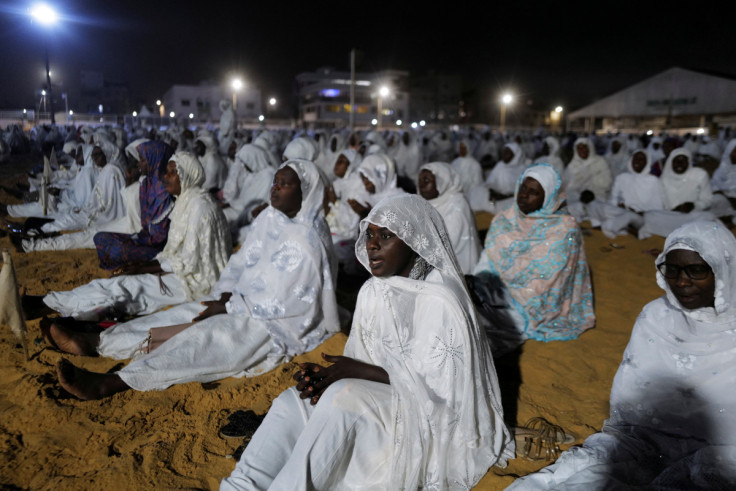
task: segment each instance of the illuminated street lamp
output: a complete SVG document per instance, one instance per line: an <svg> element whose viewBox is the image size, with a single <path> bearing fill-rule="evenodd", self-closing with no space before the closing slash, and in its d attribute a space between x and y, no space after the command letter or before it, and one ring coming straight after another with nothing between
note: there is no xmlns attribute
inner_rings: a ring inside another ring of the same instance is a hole
<svg viewBox="0 0 736 491"><path fill-rule="evenodd" d="M277 99L273 97L272 96L269 100L269 105L274 106L276 105L277 101Z"/></svg>
<svg viewBox="0 0 736 491"><path fill-rule="evenodd" d="M500 125L500 130L503 135L505 131L506 107L513 102L513 97L510 93L506 93L502 95L501 100Z"/></svg>
<svg viewBox="0 0 736 491"><path fill-rule="evenodd" d="M49 27L55 24L58 18L56 12L49 6L45 4L37 4L30 11L32 17L42 25ZM48 45L48 40L45 38L45 59L46 69L47 87L49 94L49 100L51 119L51 123L55 124L55 119L52 92L50 73L50 69Z"/></svg>
<svg viewBox="0 0 736 491"><path fill-rule="evenodd" d="M383 109L382 107L383 103L383 99L389 96L390 92L389 88L386 86L381 86L378 92L377 105L377 131L381 131L382 115Z"/></svg>
<svg viewBox="0 0 736 491"><path fill-rule="evenodd" d="M563 106L557 106L554 110L550 115L552 122L555 127L559 127L560 122L562 117L563 110Z"/></svg>
<svg viewBox="0 0 736 491"><path fill-rule="evenodd" d="M160 99L156 101L156 104L159 108L159 114L161 118L163 118L165 113L165 106L163 105L161 100Z"/></svg>
<svg viewBox="0 0 736 491"><path fill-rule="evenodd" d="M236 78L231 81L231 86L233 90L233 111L237 110L237 92L241 90L242 89L244 85L241 79L237 78Z"/></svg>

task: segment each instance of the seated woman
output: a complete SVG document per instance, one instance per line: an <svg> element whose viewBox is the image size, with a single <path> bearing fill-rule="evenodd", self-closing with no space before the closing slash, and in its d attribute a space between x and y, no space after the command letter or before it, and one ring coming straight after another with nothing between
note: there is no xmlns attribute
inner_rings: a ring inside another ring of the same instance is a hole
<svg viewBox="0 0 736 491"><path fill-rule="evenodd" d="M655 235L665 237L681 225L696 220L714 220L716 216L709 209L714 201L708 174L704 169L692 166L692 157L689 151L683 148L679 148L672 151L667 159L660 179L664 190L665 203L665 209L650 211L644 214L644 224L639 230L639 238L643 239Z"/></svg>
<svg viewBox="0 0 736 491"><path fill-rule="evenodd" d="M365 156L358 169L358 173L362 181L367 194L364 203L354 198L348 198L348 203L353 210L361 219L367 216L373 206L384 198L405 193L403 190L397 186L397 178L394 161L382 152Z"/></svg>
<svg viewBox="0 0 736 491"><path fill-rule="evenodd" d="M608 164L604 158L596 154L595 147L590 138L578 138L574 143L574 155L562 176L565 187L569 212L579 223L587 218L584 205L594 200L607 201L613 180Z"/></svg>
<svg viewBox="0 0 736 491"><path fill-rule="evenodd" d="M49 339L62 350L78 354L99 355L120 359L139 357L123 369L113 374L94 374L64 362L58 366L59 381L66 390L83 399L101 398L129 388L137 390L162 390L174 384L193 381L206 382L233 376L254 375L270 370L291 357L313 349L339 329L334 288L335 273L328 230L321 214L323 189L316 166L309 161L287 161L276 174L271 193L271 205L257 217L245 243L229 262L211 295L201 302L193 302L114 326L99 334L80 334L53 323L48 330ZM147 354L140 356L152 327L193 323Z"/></svg>
<svg viewBox="0 0 736 491"><path fill-rule="evenodd" d="M461 270L465 274L470 274L477 263L481 248L474 215L463 193L459 177L450 165L442 162L435 162L421 165L418 182L419 194L433 205L444 219L448 234Z"/></svg>
<svg viewBox="0 0 736 491"><path fill-rule="evenodd" d="M610 399L610 416L600 432L589 437L581 447L576 447L562 454L555 464L513 483L508 490L571 489L733 489L736 471L736 394L731 390L736 373L736 337L732 334L736 315L736 241L732 233L719 222L695 221L678 228L666 239L664 252L656 259L657 282L666 294L646 305L637 319L628 345L613 382Z"/></svg>
<svg viewBox="0 0 736 491"><path fill-rule="evenodd" d="M226 221L220 209L207 192L200 187L204 180L203 170L196 156L186 151L174 155L169 162L164 180L168 192L178 198L170 216L171 223L166 246L152 261L145 263L132 263L116 270L113 278L92 280L89 284L64 292L49 292L42 301L49 307L65 316L92 320L112 314L129 316L152 313L164 307L200 298L209 293L226 264L232 249Z"/></svg>
<svg viewBox="0 0 736 491"><path fill-rule="evenodd" d="M343 356L322 355L331 366L306 364L294 375L299 384L280 394L244 452L233 473L221 483L221 489L421 489L472 488L493 464L503 467L514 454L514 441L503 421L497 378L487 343L479 329L471 303L439 213L429 203L413 194L387 198L376 205L362 224L355 255L373 276L361 288L351 331Z"/></svg>
<svg viewBox="0 0 736 491"><path fill-rule="evenodd" d="M100 268L111 270L131 263L151 261L164 247L167 240L170 224L169 216L174 206L174 198L166 189L163 178L174 149L160 141L147 141L135 147L139 158L138 166L144 178L140 185L138 196L140 211L140 226L131 231L127 230L114 231L109 228L93 237L100 262Z"/></svg>
<svg viewBox="0 0 736 491"><path fill-rule="evenodd" d="M539 156L534 160L533 164L545 163L553 167L561 176L564 172L565 166L559 155L560 145L559 140L553 136L546 136L543 141L543 145Z"/></svg>
<svg viewBox="0 0 736 491"><path fill-rule="evenodd" d="M496 200L502 200L511 197L514 193L515 185L519 177L530 164L530 160L525 155L519 144L511 142L506 144L502 151L502 158L496 164L486 178L486 187L490 189L492 198Z"/></svg>
<svg viewBox="0 0 736 491"><path fill-rule="evenodd" d="M542 341L567 340L576 338L584 331L594 326L593 297L590 278L581 231L575 219L569 215L562 205L565 199L559 174L547 164L538 164L526 170L517 182L516 201L511 208L494 217L486 237L484 250L474 271L492 291L499 291L498 278L502 283L501 305L506 304L507 312L517 332L506 331L504 326L492 325L487 327L495 357L499 356L527 339Z"/></svg>
<svg viewBox="0 0 736 491"><path fill-rule="evenodd" d="M713 174L711 181L712 192L725 196L729 201L732 206L736 205L736 138L733 138L727 145L722 155L720 163L718 167Z"/></svg>
<svg viewBox="0 0 736 491"><path fill-rule="evenodd" d="M589 203L585 207L591 223L595 227L600 226L605 236L612 239L618 236L627 234L630 230L635 233L644 223L643 214L648 211L664 209L665 194L660 179L650 173L651 161L648 153L644 150L637 150L628 161L628 172L618 175L614 182L610 199L608 203L596 199Z"/></svg>

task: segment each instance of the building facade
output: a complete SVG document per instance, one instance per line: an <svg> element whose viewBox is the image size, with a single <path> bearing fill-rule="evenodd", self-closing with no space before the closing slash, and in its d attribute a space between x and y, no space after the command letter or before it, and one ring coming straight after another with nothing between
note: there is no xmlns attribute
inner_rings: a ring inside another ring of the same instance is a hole
<svg viewBox="0 0 736 491"><path fill-rule="evenodd" d="M199 85L174 85L165 92L161 100L163 108L158 108L162 117L169 116L172 111L176 120L189 119L195 122L218 122L222 114L219 104L221 100L227 100L235 103L238 120L257 120L262 113L261 91L254 88L246 87L234 94L232 89L222 85L218 85L204 82Z"/></svg>
<svg viewBox="0 0 736 491"><path fill-rule="evenodd" d="M351 77L350 72L340 72L326 66L313 72L300 73L296 78L296 87L299 119L306 124L317 127L343 127L349 124L351 111L354 115L354 125L361 127L368 127L378 122L380 104L380 122L383 128L409 125L409 75L408 71L388 70L372 73L356 72L355 83L354 107L351 108L350 99ZM381 96L379 92L382 87L388 88L387 96Z"/></svg>

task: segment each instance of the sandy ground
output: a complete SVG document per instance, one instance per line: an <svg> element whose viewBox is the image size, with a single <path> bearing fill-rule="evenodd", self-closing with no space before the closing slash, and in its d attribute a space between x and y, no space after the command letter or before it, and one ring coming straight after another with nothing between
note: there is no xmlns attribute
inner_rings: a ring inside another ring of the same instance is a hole
<svg viewBox="0 0 736 491"><path fill-rule="evenodd" d="M228 379L212 384L189 383L158 392L126 392L101 401L82 402L69 396L58 386L54 366L61 356L42 340L37 320L28 324L31 359L26 361L20 346L8 328L0 325L0 486L7 489L169 489L217 489L220 480L231 472L235 464L231 454L240 442L221 439L217 433L230 411L247 407L262 415L281 391L292 385L291 376L300 360L319 361L319 352L341 353L347 337L338 334L318 349L255 379ZM641 251L664 246L661 237L640 241L631 236L616 239L617 249L598 230L585 237L586 250L593 274L597 326L574 341L547 343L528 341L520 352L497 362L508 417L522 423L535 416L542 416L573 434L578 444L601 427L608 414L608 399L611 383L640 308L663 293L656 285L652 257ZM107 274L98 267L94 250L13 254L19 281L32 294L42 294L50 290L66 290ZM516 458L504 469L492 468L475 489L502 490L517 477L543 467L545 463ZM94 371L114 370L121 364L113 360L65 355L74 363ZM9 238L1 238L0 248L11 248ZM0 191L0 203L13 200Z"/></svg>

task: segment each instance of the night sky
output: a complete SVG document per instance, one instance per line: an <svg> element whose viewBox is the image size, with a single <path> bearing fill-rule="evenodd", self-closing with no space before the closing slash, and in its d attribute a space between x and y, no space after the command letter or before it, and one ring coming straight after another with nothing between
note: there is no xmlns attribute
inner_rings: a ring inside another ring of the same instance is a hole
<svg viewBox="0 0 736 491"><path fill-rule="evenodd" d="M429 3L315 2L192 2L147 0L50 2L64 18L51 32L31 22L25 12L32 3L0 1L0 108L34 107L34 92L44 85L44 38L49 40L52 80L64 82L64 89L73 94L81 68L102 71L106 78L129 83L133 105L155 101L172 84L196 84L203 80L228 80L236 73L261 89L263 96L291 102L295 74L325 66L348 70L350 48L362 50L361 72L401 68L419 76L429 71L462 75L466 87L491 96L508 87L534 107L545 110L559 104L573 110L675 65L736 78L732 20L723 3L699 3L683 8L658 2L591 2L576 4L569 2L484 2L473 5L442 1L442 7L429 7Z"/></svg>

